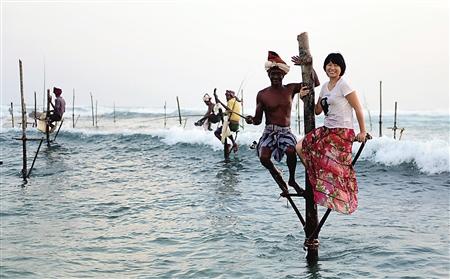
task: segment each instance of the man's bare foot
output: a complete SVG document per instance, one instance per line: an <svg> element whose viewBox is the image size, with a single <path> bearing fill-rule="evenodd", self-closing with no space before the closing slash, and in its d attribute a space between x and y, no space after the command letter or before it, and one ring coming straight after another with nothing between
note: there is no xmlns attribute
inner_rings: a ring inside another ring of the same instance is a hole
<svg viewBox="0 0 450 279"><path fill-rule="evenodd" d="M294 179L290 180L289 179L288 185L294 188L299 195L304 196L305 192L305 190L298 185Z"/></svg>
<svg viewBox="0 0 450 279"><path fill-rule="evenodd" d="M227 149L225 150L228 155L230 153L231 145L231 144L227 144L225 148Z"/></svg>

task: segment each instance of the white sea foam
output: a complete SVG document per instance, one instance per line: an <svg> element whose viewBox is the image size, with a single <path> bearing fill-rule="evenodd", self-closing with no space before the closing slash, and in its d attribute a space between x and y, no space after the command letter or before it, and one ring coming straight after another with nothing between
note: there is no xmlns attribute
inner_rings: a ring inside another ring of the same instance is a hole
<svg viewBox="0 0 450 279"><path fill-rule="evenodd" d="M396 140L385 137L375 138L367 143L361 157L363 159L389 166L399 165L404 163L413 164L422 172L430 174L435 174L447 172L450 172L449 164L450 152L449 142L441 140L430 140L426 141ZM356 151L360 144L355 144L353 150Z"/></svg>

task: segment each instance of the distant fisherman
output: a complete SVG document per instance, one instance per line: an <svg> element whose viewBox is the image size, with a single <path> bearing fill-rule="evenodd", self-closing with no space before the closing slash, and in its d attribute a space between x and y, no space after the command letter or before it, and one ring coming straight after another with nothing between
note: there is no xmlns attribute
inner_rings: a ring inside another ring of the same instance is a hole
<svg viewBox="0 0 450 279"><path fill-rule="evenodd" d="M226 90L225 94L227 101L226 105L220 101L215 92L216 101L222 105L226 109L226 113L228 117L228 127L231 132L238 132L239 128L239 122L240 118L241 108L240 100L235 96L235 92L231 90ZM228 136L232 142L232 148L234 152L237 152L238 146L234 139L232 135ZM217 138L221 141L221 135L223 127L219 127L214 133ZM228 145L226 150L228 154L230 149L231 145Z"/></svg>
<svg viewBox="0 0 450 279"><path fill-rule="evenodd" d="M195 126L202 126L206 129L210 131L212 131L211 125L212 123L214 124L219 122L220 120L220 116L214 112L215 105L211 100L212 98L207 94L206 93L203 97L204 102L208 108L206 113L205 114L201 119L194 123Z"/></svg>
<svg viewBox="0 0 450 279"><path fill-rule="evenodd" d="M299 92L301 97L307 96L309 91L308 87L301 83L294 83L283 85L282 81L285 75L289 72L290 68L275 52L269 51L268 56L268 60L265 64L265 68L267 72L271 82L270 86L259 91L257 95L255 116L247 116L245 121L249 124L259 125L262 121L263 112L265 114L266 124L263 134L257 146L257 151L262 165L267 168L272 176L279 185L287 191L287 186L282 177L280 171L276 168L271 160L273 154L275 161L280 161L285 153L287 157L287 163L289 171L289 178L288 185L294 187L299 194L303 194L304 190L295 182L295 171L297 160L295 149L297 141L290 127L291 110L294 96Z"/></svg>
<svg viewBox="0 0 450 279"><path fill-rule="evenodd" d="M57 121L61 121L62 118L65 111L65 105L66 107L65 101L61 95L63 91L59 88L53 87L53 92L56 97L55 102L53 105L51 96L49 96L49 101L51 105L54 109L50 111L50 115L48 117L48 123L51 129L53 129L55 125L52 123Z"/></svg>

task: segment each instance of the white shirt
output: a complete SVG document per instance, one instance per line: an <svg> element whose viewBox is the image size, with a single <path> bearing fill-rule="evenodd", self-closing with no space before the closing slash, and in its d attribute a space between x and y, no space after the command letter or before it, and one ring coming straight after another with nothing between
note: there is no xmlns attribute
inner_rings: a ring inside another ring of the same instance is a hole
<svg viewBox="0 0 450 279"><path fill-rule="evenodd" d="M341 77L338 81L335 86L332 90L328 90L328 86L329 82L326 82L322 87L320 92L319 97L323 98L327 98L328 108L328 115L325 116L324 122L324 126L328 128L346 128L353 129L353 114L351 106L345 97L349 94L354 91L352 87Z"/></svg>

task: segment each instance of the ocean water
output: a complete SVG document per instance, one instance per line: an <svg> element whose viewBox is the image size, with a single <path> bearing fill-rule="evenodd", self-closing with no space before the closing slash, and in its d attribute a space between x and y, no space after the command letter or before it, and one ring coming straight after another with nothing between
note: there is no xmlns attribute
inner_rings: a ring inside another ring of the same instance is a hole
<svg viewBox="0 0 450 279"><path fill-rule="evenodd" d="M165 126L163 110L139 108L118 108L114 116L110 108L100 108L97 127L93 127L89 108L76 108L75 115L80 115L76 128L72 127L71 112L67 112L65 122L54 144L42 147L28 183L24 183L20 176L22 165L22 142L12 139L21 136L21 128L11 128L11 120L6 107L2 107L0 140L1 146L1 249L0 278L325 278L449 278L450 267L449 244L450 219L449 136L450 118L448 113L399 113L397 126L405 128L401 140L393 140L392 131L384 127L382 137L378 137L378 123L373 123L372 140L368 142L356 166L359 188L359 207L353 215L331 213L320 234L319 262L311 267L307 264L303 247L305 236L300 223L291 207L279 196L280 191L249 145L260 137L263 126L245 126L238 136L239 151L226 162L223 158L222 147L212 134L192 125L204 111L182 111L182 125L178 123L177 112L171 110ZM29 166L37 148L38 142L32 141L27 143ZM296 178L301 185L304 181L304 169L298 164ZM27 137L40 138L42 134L29 127ZM393 126L392 113L383 118L385 127ZM296 205L304 213L304 200L295 197ZM277 164L287 178L287 166L282 162ZM319 207L319 217L326 211ZM316 127L323 121L318 116ZM360 144L354 144L355 152Z"/></svg>

